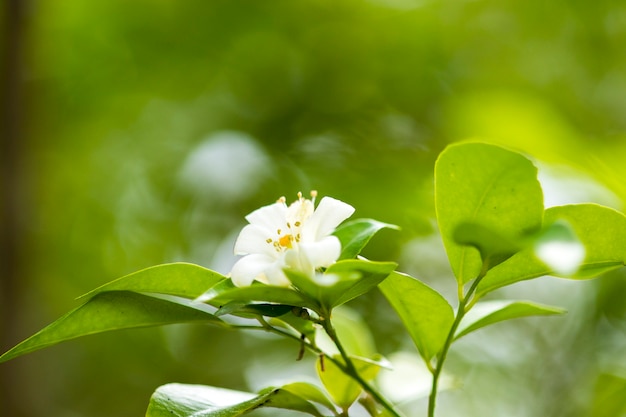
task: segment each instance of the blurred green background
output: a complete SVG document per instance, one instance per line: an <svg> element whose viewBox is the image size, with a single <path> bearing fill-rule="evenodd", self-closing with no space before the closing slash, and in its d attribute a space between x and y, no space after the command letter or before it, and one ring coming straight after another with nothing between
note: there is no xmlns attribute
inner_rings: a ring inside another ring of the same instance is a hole
<svg viewBox="0 0 626 417"><path fill-rule="evenodd" d="M432 173L436 156L450 142L475 138L525 152L538 162L548 205L589 200L621 209L626 198L626 3L614 1L324 0L186 0L5 1L0 7L3 24L2 156L2 350L7 349L77 305L74 298L107 281L156 263L191 261L227 273L233 263L232 246L247 213L284 195L291 201L298 191L318 190L356 206L356 217L370 217L402 226L401 232L383 231L364 252L371 259L400 261L400 267L448 294L455 285L443 255L434 220ZM442 394L438 410L441 416L626 416L626 274L620 270L594 281L572 282L547 278L515 285L493 296L526 298L566 306L570 314L560 318L520 320L469 336L453 348L448 368L457 388ZM175 326L91 336L26 356L1 366L0 416L101 417L143 415L152 390L167 382L199 383L243 390L263 388L277 380L311 376L311 358L296 364L297 346L267 338L204 327ZM382 296L374 293L349 305L371 325L378 351L392 358L416 353ZM424 416L425 400L417 398L404 403L408 416Z"/></svg>

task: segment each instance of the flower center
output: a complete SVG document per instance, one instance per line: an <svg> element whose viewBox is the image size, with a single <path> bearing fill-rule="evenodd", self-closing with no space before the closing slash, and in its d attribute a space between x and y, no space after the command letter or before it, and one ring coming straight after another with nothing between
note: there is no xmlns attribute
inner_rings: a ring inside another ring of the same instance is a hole
<svg viewBox="0 0 626 417"><path fill-rule="evenodd" d="M300 232L303 224L311 215L314 210L314 204L317 191L311 191L311 200L303 198L302 193L298 192L298 199L287 208L286 219L286 225L288 229L284 235L282 229L277 229L277 238L269 237L266 242L272 245L277 252L283 252L289 249L296 247L301 238ZM282 196L277 202L286 205L286 199Z"/></svg>
<svg viewBox="0 0 626 417"><path fill-rule="evenodd" d="M279 238L278 242L281 247L290 249L293 247L292 243L293 237L290 233Z"/></svg>

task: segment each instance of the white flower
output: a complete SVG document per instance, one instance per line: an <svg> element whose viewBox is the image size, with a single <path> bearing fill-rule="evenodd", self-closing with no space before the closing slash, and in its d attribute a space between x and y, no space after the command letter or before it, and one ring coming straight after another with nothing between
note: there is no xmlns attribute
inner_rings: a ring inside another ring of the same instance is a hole
<svg viewBox="0 0 626 417"><path fill-rule="evenodd" d="M247 286L256 280L272 285L287 286L291 284L282 269L290 268L313 277L316 269L329 266L338 260L341 250L340 240L331 234L336 227L355 212L353 207L341 201L328 197L323 197L316 210L314 206L316 191L311 191L312 200L304 199L299 192L297 200L287 207L284 196L274 204L262 207L249 214L246 219L249 223L242 230L235 244L234 252L238 255L246 255L234 265L230 275L235 286Z"/></svg>

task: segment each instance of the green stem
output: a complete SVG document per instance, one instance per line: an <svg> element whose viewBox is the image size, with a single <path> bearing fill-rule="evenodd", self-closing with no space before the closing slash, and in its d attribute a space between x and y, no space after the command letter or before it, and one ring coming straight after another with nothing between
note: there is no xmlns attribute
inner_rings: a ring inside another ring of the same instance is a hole
<svg viewBox="0 0 626 417"><path fill-rule="evenodd" d="M437 362L432 369L433 376L431 390L429 397L428 408L428 417L435 417L435 411L436 399L438 391L438 384L440 376L450 348L452 344L457 329L466 313L471 309L475 301L473 296L478 285L482 279L486 274L488 270L488 264L484 261L481 271L478 276L473 282L467 293L463 296L462 285L459 285L459 303L456 316L445 341L444 345L437 358Z"/></svg>
<svg viewBox="0 0 626 417"><path fill-rule="evenodd" d="M345 363L338 366L345 373L358 382L365 391L369 394L394 417L402 417L402 416L389 401L385 398L373 387L365 380L361 376L358 372L354 364L341 343L330 320L325 320L322 324L323 328L334 343L338 349L342 358ZM337 366L337 360L333 361Z"/></svg>
<svg viewBox="0 0 626 417"><path fill-rule="evenodd" d="M345 373L355 380L359 385L390 413L393 417L403 417L392 404L387 401L380 393L365 380L359 374L340 341L335 330L329 320L321 321L322 326L331 339L335 344L340 352L345 364L331 356L324 356ZM261 326L232 325L231 328L247 330L260 330L277 334L294 340L299 343L303 343L302 339L291 333L274 327L265 321L262 317L257 317ZM325 355L322 350L309 342L303 342L306 348L318 355Z"/></svg>

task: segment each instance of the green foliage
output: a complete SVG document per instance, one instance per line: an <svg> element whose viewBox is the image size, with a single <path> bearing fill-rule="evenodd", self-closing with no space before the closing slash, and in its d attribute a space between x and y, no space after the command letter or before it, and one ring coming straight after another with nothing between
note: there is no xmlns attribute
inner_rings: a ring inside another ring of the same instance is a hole
<svg viewBox="0 0 626 417"><path fill-rule="evenodd" d="M385 228L395 229L398 230L398 226L385 223L370 219L357 219L343 224L335 230L333 234L339 238L342 248L339 260L353 258L358 255L376 233Z"/></svg>
<svg viewBox="0 0 626 417"><path fill-rule="evenodd" d="M592 403L592 409L590 415L593 417L605 417L622 416L626 414L626 403L624 399L626 395L626 378L608 373L603 373L598 376L595 386L594 393L594 397Z"/></svg>
<svg viewBox="0 0 626 417"><path fill-rule="evenodd" d="M454 319L452 308L446 299L433 289L416 279L404 274L393 272L379 287L382 292L400 317L424 360L428 362L441 350Z"/></svg>
<svg viewBox="0 0 626 417"><path fill-rule="evenodd" d="M223 275L213 271L194 264L184 263L171 263L158 265L135 272L103 285L84 295L80 298L87 298L106 291L119 291L123 290L146 293L166 294L180 297L193 298L197 297L209 288L226 279Z"/></svg>
<svg viewBox="0 0 626 417"><path fill-rule="evenodd" d="M454 237L458 227L465 228L464 224L470 223L483 230L490 230L490 240L495 236L504 236L506 240L515 242L529 233L540 230L543 212L543 194L536 176L538 171L531 162L521 155L496 146L479 143L463 143L450 146L440 154L435 167L435 199L439 229L454 273L458 281L463 284L477 277L483 267L481 256L475 248L457 242ZM502 255L511 256L510 249L502 253L484 253L488 258L494 256L501 262ZM479 245L484 249L494 250L494 245Z"/></svg>
<svg viewBox="0 0 626 417"><path fill-rule="evenodd" d="M178 323L207 323L226 327L265 331L300 342L300 359L306 350L316 354L318 375L328 395L314 385L297 381L279 388L268 388L256 394L193 385L171 384L160 387L153 395L146 416L209 417L238 416L261 407L282 408L322 417L317 407L322 406L335 415L346 415L361 393L366 392L363 405L371 414L398 417L402 415L370 384L385 362L374 350L374 343L362 319L351 320L335 309L378 287L396 312L414 343L432 376L428 416L434 417L439 378L451 346L459 338L487 326L522 317L564 314L563 309L527 301L505 300L480 302L485 294L507 285L548 274L583 280L626 264L626 216L614 210L594 204L576 204L543 209L542 193L535 166L522 155L496 146L479 143L451 145L441 153L435 168L435 202L440 232L457 282L458 304L456 315L447 299L418 279L396 271L396 262L373 262L357 255L378 231L396 226L368 219L355 220L338 228L335 233L342 245L340 260L312 275L290 268L284 270L292 285L288 287L271 286L255 281L251 286L237 287L225 276L197 265L182 263L165 264L142 270L106 284L84 295L85 303L10 350L0 357L0 362L64 341L91 334L120 329Z"/></svg>
<svg viewBox="0 0 626 417"><path fill-rule="evenodd" d="M626 261L626 216L612 209L594 204L578 204L548 208L545 213L545 222L549 224L559 221L566 221L574 231L577 237L584 246L586 254L583 262L578 272L569 277L579 279L591 278L607 271L623 266ZM523 280L530 279L545 275L558 275L536 257L533 248L527 248L514 256L509 260L491 270L478 286L477 295L483 295L498 288Z"/></svg>
<svg viewBox="0 0 626 417"><path fill-rule="evenodd" d="M319 358L316 367L320 379L336 405L346 411L354 402L362 391L360 384L351 377L345 373L345 364L343 358L339 355L334 357L335 361L342 364L343 367L339 367L334 361L326 360ZM357 357L350 357L353 363L357 372L364 380L369 381L375 378L383 364L376 361Z"/></svg>
<svg viewBox="0 0 626 417"><path fill-rule="evenodd" d="M249 393L199 385L168 384L158 388L152 396L145 417L233 417L242 415L257 408L264 407L283 408L297 411L319 417L324 417L311 403L295 393L298 389L267 388L256 395ZM304 394L311 394L307 390Z"/></svg>
<svg viewBox="0 0 626 417"><path fill-rule="evenodd" d="M458 224L454 231L453 236L454 241L460 245L474 246L479 251L482 263L493 267L505 261L521 249L520 243L512 240L485 226L475 223L468 222Z"/></svg>
<svg viewBox="0 0 626 417"><path fill-rule="evenodd" d="M37 333L0 356L0 363L27 353L79 337L98 333L121 329L154 326L177 323L201 323L220 324L221 320L205 310L202 306L185 299L177 298L159 298L147 295L125 291L111 291L97 294L81 306L68 313Z"/></svg>
<svg viewBox="0 0 626 417"><path fill-rule="evenodd" d="M543 305L527 301L501 300L491 300L493 301L480 302L473 307L471 313L466 316L457 329L454 339L458 339L465 335L484 327L497 323L513 319L531 316L542 316L562 314L566 312L563 308Z"/></svg>
<svg viewBox="0 0 626 417"><path fill-rule="evenodd" d="M326 315L334 308L361 295L370 290L387 277L395 268L397 264L390 262L375 262L359 259L342 260L332 265L322 274L313 279L303 274L288 269L284 270L298 291L288 288L271 286L256 282L251 286L238 288L227 282L220 282L204 294L200 299L215 305L224 306L234 302L239 303L255 302L280 304L311 309L321 315Z"/></svg>

